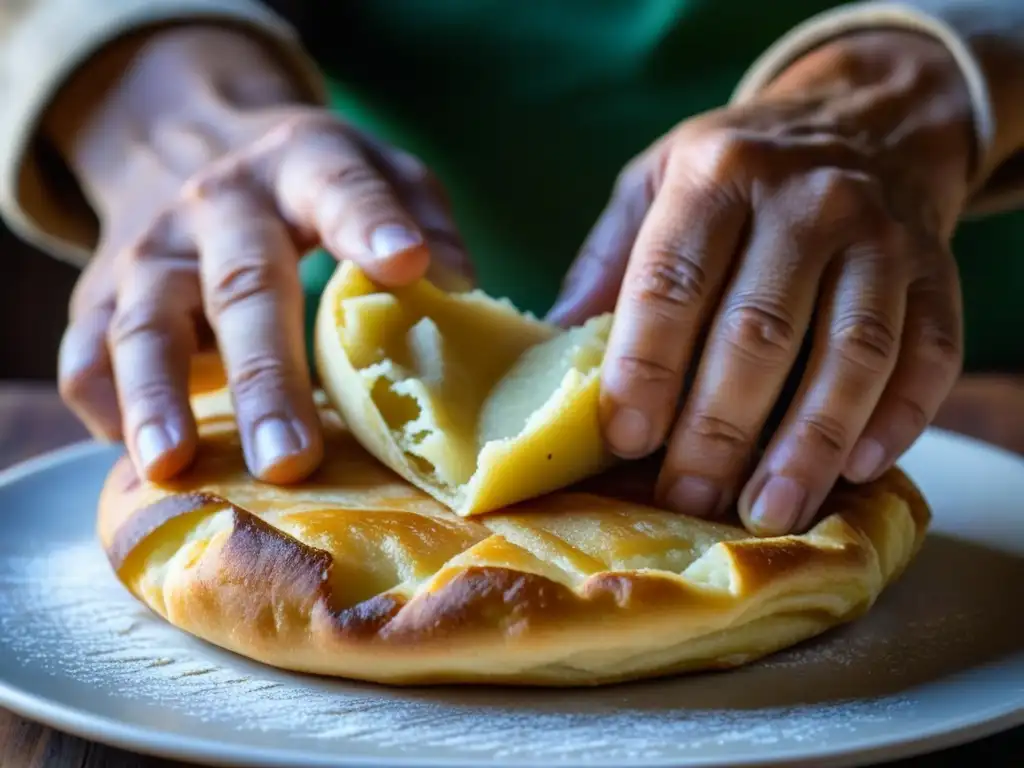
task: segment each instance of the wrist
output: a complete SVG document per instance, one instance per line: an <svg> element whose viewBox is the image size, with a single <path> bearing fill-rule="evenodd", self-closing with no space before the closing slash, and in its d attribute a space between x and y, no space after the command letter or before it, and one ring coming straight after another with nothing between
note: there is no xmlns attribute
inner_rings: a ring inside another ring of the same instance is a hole
<svg viewBox="0 0 1024 768"><path fill-rule="evenodd" d="M951 227L964 205L978 161L972 98L960 66L942 42L913 30L859 30L834 39L812 50L790 64L757 97L764 100L818 99L832 103L831 111L837 124L845 126L854 142L866 141L907 175L911 174L914 185L943 197L936 204Z"/></svg>
<svg viewBox="0 0 1024 768"><path fill-rule="evenodd" d="M310 103L299 84L263 44L227 27L176 27L120 39L97 54L66 84L43 120L43 130L80 183L87 196L99 208L140 164L185 177L252 136L252 115L263 109Z"/></svg>

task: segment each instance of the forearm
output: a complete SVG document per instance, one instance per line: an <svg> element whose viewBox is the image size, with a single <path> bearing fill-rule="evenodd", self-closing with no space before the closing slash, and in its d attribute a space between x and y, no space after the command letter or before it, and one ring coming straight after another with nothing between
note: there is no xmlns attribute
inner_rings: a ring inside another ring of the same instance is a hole
<svg viewBox="0 0 1024 768"><path fill-rule="evenodd" d="M940 19L956 32L975 59L984 76L992 115L992 124L987 157L983 158L975 183L976 187L1000 185L1000 175L1007 179L1012 170L1007 164L1011 162L1016 166L1016 157L1024 148L1024 2L1016 0L902 0L909 6Z"/></svg>
<svg viewBox="0 0 1024 768"><path fill-rule="evenodd" d="M1024 374L1013 374L977 374L964 376L947 399L935 420L935 426L959 432L997 445L1024 455Z"/></svg>
<svg viewBox="0 0 1024 768"><path fill-rule="evenodd" d="M845 34L872 29L895 28L917 31L940 39L956 59L971 91L978 154L972 177L972 210L979 212L1016 207L1024 203L1024 176L1017 162L1024 147L1024 4L1017 0L901 0L895 2L871 1L842 6L812 19L782 39L753 66L737 90L736 99L742 101L753 97L788 65L820 45Z"/></svg>

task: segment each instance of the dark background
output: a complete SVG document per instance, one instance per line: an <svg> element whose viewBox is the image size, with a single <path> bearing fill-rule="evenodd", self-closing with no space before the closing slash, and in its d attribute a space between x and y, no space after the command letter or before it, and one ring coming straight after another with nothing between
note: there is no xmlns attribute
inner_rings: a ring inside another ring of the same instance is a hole
<svg viewBox="0 0 1024 768"><path fill-rule="evenodd" d="M0 379L55 380L57 352L61 335L66 324L68 299L80 270L41 253L26 245L0 223L0 263L4 264L0 277L0 357Z"/></svg>

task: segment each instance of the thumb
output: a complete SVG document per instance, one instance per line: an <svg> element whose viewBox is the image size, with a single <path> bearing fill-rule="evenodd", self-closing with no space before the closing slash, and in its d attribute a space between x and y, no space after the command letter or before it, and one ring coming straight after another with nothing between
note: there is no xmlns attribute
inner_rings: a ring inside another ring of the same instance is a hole
<svg viewBox="0 0 1024 768"><path fill-rule="evenodd" d="M429 267L430 255L425 233L404 205L389 179L377 168L342 126L313 124L290 140L276 166L269 190L289 224L298 231L315 233L326 251L339 260L352 260L373 280L391 287L406 285L423 277Z"/></svg>
<svg viewBox="0 0 1024 768"><path fill-rule="evenodd" d="M650 196L646 184L632 186L615 195L596 222L568 273L561 292L546 318L550 322L566 327L578 325L593 316L614 310L631 252L650 203Z"/></svg>
<svg viewBox="0 0 1024 768"><path fill-rule="evenodd" d="M454 263L435 256L431 262L425 278L441 290L451 293L460 293L470 291L476 285L471 269L461 261Z"/></svg>

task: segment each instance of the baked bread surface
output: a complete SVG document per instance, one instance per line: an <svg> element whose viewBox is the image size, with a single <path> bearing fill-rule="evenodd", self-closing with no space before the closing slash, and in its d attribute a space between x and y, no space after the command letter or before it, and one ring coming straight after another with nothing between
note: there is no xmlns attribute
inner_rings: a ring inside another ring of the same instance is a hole
<svg viewBox="0 0 1024 768"><path fill-rule="evenodd" d="M223 648L280 668L393 684L496 683L561 686L599 684L690 670L728 668L749 662L862 615L911 560L923 538L930 516L915 486L897 469L865 487L840 486L826 501L824 518L807 534L757 540L737 526L695 520L638 503L638 468L622 466L579 487L536 498L500 512L465 518L377 461L321 397L327 459L315 475L301 485L278 487L255 482L245 470L229 398L212 365L196 361L193 406L200 424L201 446L195 465L175 482L159 485L141 482L126 457L113 467L99 501L98 535L118 577L137 598L173 625Z"/></svg>

